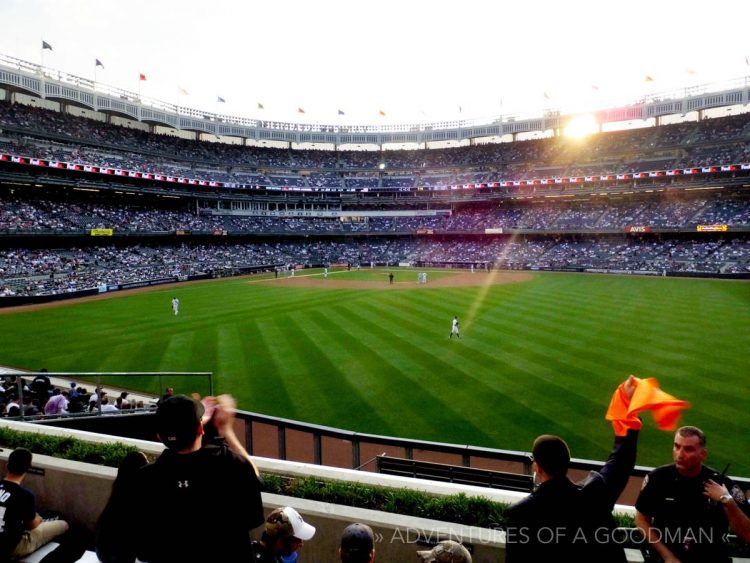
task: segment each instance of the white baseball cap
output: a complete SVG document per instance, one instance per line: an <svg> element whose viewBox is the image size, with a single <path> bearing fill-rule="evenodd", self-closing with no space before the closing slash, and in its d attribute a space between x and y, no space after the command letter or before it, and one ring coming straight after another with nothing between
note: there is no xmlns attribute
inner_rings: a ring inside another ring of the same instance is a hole
<svg viewBox="0 0 750 563"><path fill-rule="evenodd" d="M274 509L266 519L266 533L275 537L295 537L301 540L306 541L312 538L316 532L316 528L305 522L301 516L294 508L288 507Z"/></svg>

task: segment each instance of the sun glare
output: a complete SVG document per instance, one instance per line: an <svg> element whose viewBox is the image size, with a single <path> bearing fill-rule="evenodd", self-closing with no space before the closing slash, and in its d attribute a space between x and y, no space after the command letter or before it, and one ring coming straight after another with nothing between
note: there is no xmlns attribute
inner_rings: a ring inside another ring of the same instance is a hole
<svg viewBox="0 0 750 563"><path fill-rule="evenodd" d="M573 138L581 138L598 132L599 129L598 124L594 116L589 114L584 115L580 115L573 118L571 120L565 128L564 131L565 136Z"/></svg>

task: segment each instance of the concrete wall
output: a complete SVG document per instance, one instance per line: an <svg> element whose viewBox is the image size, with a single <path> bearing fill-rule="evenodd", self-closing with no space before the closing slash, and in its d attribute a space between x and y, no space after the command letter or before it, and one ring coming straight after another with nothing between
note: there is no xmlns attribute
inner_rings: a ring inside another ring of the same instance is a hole
<svg viewBox="0 0 750 563"><path fill-rule="evenodd" d="M334 560L341 532L350 523L356 521L369 524L376 533L378 561L415 561L415 551L443 539L454 539L464 542L474 553L476 563L495 563L504 559L504 534L497 531L332 504L263 493L265 513L281 506L292 506L300 512L306 520L317 528L316 536L306 544L300 554L300 561L327 563ZM28 474L23 484L36 493L39 511L52 510L62 513L68 522L93 531L96 521L108 498L117 471L109 468L34 454L33 467L43 471L44 475ZM4 472L10 450L0 451L0 471ZM155 499L132 499L146 510ZM256 530L253 535L259 538L260 530Z"/></svg>

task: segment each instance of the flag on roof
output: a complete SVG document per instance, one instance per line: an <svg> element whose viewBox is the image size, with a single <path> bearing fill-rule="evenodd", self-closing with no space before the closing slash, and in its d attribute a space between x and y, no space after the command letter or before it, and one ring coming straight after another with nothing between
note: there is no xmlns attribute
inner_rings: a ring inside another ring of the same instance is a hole
<svg viewBox="0 0 750 563"><path fill-rule="evenodd" d="M298 106L297 112L303 114L305 113L305 110L303 108L299 107Z"/></svg>
<svg viewBox="0 0 750 563"><path fill-rule="evenodd" d="M257 109L263 110L264 109L264 105L262 103L258 102L257 105Z"/></svg>
<svg viewBox="0 0 750 563"><path fill-rule="evenodd" d="M339 109L337 112L337 114L341 116L341 115L345 115L345 112L344 111Z"/></svg>
<svg viewBox="0 0 750 563"><path fill-rule="evenodd" d="M187 90L181 87L178 87L179 94L182 95L188 96L189 94Z"/></svg>
<svg viewBox="0 0 750 563"><path fill-rule="evenodd" d="M646 75L644 79L647 82L653 82L654 80L654 78L652 76L648 75Z"/></svg>
<svg viewBox="0 0 750 563"><path fill-rule="evenodd" d="M145 74L141 73L139 75L139 80L142 81L146 81L146 77Z"/></svg>
<svg viewBox="0 0 750 563"><path fill-rule="evenodd" d="M217 96L217 102L220 103L225 103L226 101L223 97L219 96Z"/></svg>
<svg viewBox="0 0 750 563"><path fill-rule="evenodd" d="M51 51L53 50L51 45L45 41L43 39L42 44L42 50L47 49Z"/></svg>
<svg viewBox="0 0 750 563"><path fill-rule="evenodd" d="M379 115L385 117L386 115L386 114L383 110L379 110Z"/></svg>
<svg viewBox="0 0 750 563"><path fill-rule="evenodd" d="M546 100L551 100L551 97L549 93L544 91L543 96Z"/></svg>
<svg viewBox="0 0 750 563"><path fill-rule="evenodd" d="M102 62L98 59L95 59L95 67L100 67L104 68L104 66Z"/></svg>

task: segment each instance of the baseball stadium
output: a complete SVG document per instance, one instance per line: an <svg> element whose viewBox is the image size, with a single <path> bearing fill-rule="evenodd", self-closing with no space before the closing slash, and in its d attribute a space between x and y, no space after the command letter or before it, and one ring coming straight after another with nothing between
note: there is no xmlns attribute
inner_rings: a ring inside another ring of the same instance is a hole
<svg viewBox="0 0 750 563"><path fill-rule="evenodd" d="M312 429L326 428L411 442L416 450L434 443L525 456L540 433L563 436L575 458L600 464L609 456L613 426L604 418L614 389L630 375L655 379L663 391L687 403L679 423L699 427L709 436L710 464L741 480L750 477L748 360L750 328L750 84L747 79L643 97L594 112L595 132L577 139L563 134L581 115L549 111L533 117L503 115L487 121L460 119L426 123L366 126L253 119L152 99L23 59L0 54L0 366L23 375L47 370L93 390L97 384L156 400L168 386L180 394L232 394L240 411ZM637 464L649 468L669 463L673 437L644 412ZM20 418L31 424L60 416L24 412ZM0 408L11 419L12 390ZM135 406L119 407L122 415L137 415Z"/></svg>

